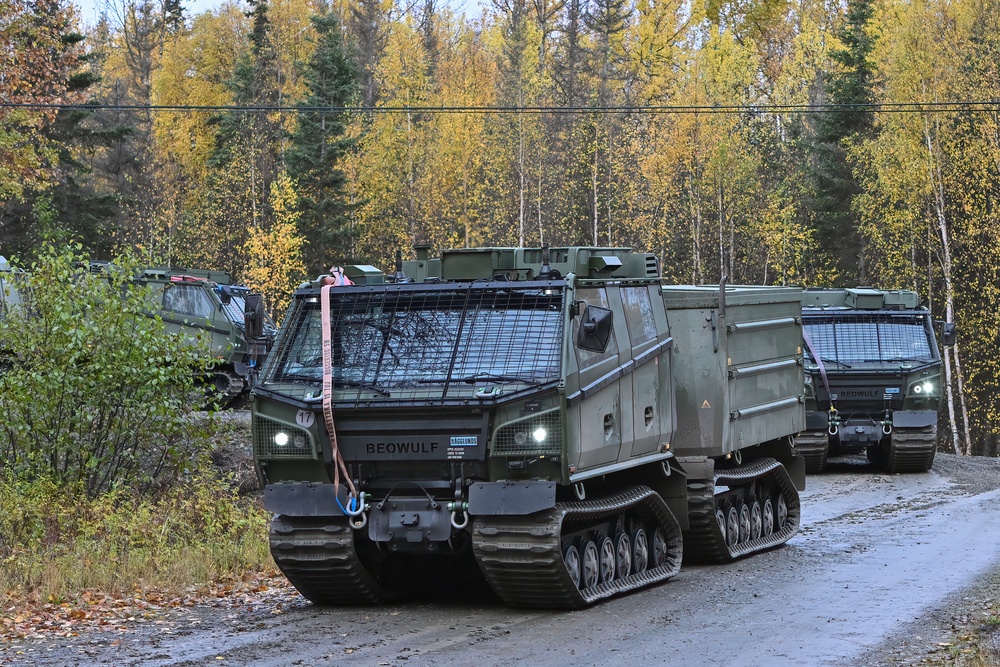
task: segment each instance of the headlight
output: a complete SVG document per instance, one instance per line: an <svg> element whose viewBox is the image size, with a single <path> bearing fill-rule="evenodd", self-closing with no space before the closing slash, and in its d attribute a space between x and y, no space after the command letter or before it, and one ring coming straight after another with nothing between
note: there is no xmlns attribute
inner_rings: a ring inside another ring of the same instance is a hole
<svg viewBox="0 0 1000 667"><path fill-rule="evenodd" d="M539 427L532 433L533 437L536 442L540 443L544 442L547 436L547 430L543 427Z"/></svg>
<svg viewBox="0 0 1000 667"><path fill-rule="evenodd" d="M252 428L255 456L265 459L271 458L288 459L312 458L314 446L313 439L308 431L296 425L263 416L258 414L253 417Z"/></svg>

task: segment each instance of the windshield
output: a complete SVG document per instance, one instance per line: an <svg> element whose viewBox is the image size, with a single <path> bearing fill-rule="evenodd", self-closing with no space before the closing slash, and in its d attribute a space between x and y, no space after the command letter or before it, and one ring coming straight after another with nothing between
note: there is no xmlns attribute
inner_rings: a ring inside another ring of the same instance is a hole
<svg viewBox="0 0 1000 667"><path fill-rule="evenodd" d="M462 286L418 287L389 287L375 292L353 289L331 291L332 373L339 398L347 393L404 400L430 400L497 396L555 381L560 377L561 359L563 289L511 288L475 284ZM318 388L322 381L321 316L319 298L302 300L292 314L274 360L263 381L267 383L296 383Z"/></svg>
<svg viewBox="0 0 1000 667"><path fill-rule="evenodd" d="M804 317L804 331L816 353L824 363L845 366L852 364L871 362L900 362L923 363L937 360L936 348L926 325L926 316L916 315L890 315L880 313L874 314L829 315ZM807 348L808 357L812 357Z"/></svg>

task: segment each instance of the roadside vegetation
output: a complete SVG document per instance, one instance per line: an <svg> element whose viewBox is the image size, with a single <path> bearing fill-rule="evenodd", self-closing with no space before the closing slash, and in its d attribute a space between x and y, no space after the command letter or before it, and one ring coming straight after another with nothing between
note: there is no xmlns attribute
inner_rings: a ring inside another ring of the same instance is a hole
<svg viewBox="0 0 1000 667"><path fill-rule="evenodd" d="M23 305L0 320L5 360L0 375L0 582L0 599L5 605L71 601L96 590L108 596L127 596L146 589L177 591L268 568L266 517L256 495L241 494L237 482L211 462L217 443L233 440L232 429L247 425L191 412L202 401L191 370L205 365L208 349L199 341L168 335L158 320L145 314L146 293L126 286L135 262L127 256L115 260L122 272L94 276L80 263L79 248L48 249L32 267Z"/></svg>

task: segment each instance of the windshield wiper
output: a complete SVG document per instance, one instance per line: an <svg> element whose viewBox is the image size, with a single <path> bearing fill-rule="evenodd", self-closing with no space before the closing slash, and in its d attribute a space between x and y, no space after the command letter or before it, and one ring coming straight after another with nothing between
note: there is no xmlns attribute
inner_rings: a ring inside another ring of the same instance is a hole
<svg viewBox="0 0 1000 667"><path fill-rule="evenodd" d="M391 397L390 393L386 390L374 384L355 380L334 377L333 380L334 388L342 387L346 386L370 390L384 397Z"/></svg>
<svg viewBox="0 0 1000 667"><path fill-rule="evenodd" d="M492 383L515 382L520 382L535 386L545 383L544 381L526 377L514 375L493 374L484 372L462 377L422 379L416 381L419 383L441 383L448 382L472 384L480 381Z"/></svg>
<svg viewBox="0 0 1000 667"><path fill-rule="evenodd" d="M834 359L830 359L825 357L819 357L819 360L825 363L829 363L836 364L845 368L851 368L853 367L849 364Z"/></svg>
<svg viewBox="0 0 1000 667"><path fill-rule="evenodd" d="M304 381L310 384L316 384L320 383L321 379L318 375L312 375L301 373L289 372L291 373L280 373L275 376L275 382L298 381Z"/></svg>
<svg viewBox="0 0 1000 667"><path fill-rule="evenodd" d="M478 381L497 382L521 382L535 386L544 383L538 379L514 375L498 374L486 373L484 372L456 380L463 382L474 383Z"/></svg>
<svg viewBox="0 0 1000 667"><path fill-rule="evenodd" d="M886 359L881 359L865 360L869 361L896 362L905 362L924 363L928 363L930 360L922 358L904 357L893 357Z"/></svg>

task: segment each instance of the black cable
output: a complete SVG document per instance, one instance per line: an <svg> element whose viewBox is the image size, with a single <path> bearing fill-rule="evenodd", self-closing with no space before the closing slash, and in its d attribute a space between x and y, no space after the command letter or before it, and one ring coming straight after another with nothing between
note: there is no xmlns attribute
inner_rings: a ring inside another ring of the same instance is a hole
<svg viewBox="0 0 1000 667"><path fill-rule="evenodd" d="M984 100L977 101L919 102L852 104L815 104L793 105L774 104L712 105L672 105L583 107L528 106L522 107L498 106L386 106L382 107L268 106L204 105L152 105L85 103L62 103L0 102L0 108L18 108L40 110L69 110L90 111L101 110L124 111L203 112L291 113L338 113L361 114L386 113L457 114L619 114L623 113L646 114L683 114L687 113L724 114L742 113L759 114L787 114L849 112L908 113L991 112L1000 111L1000 101Z"/></svg>

